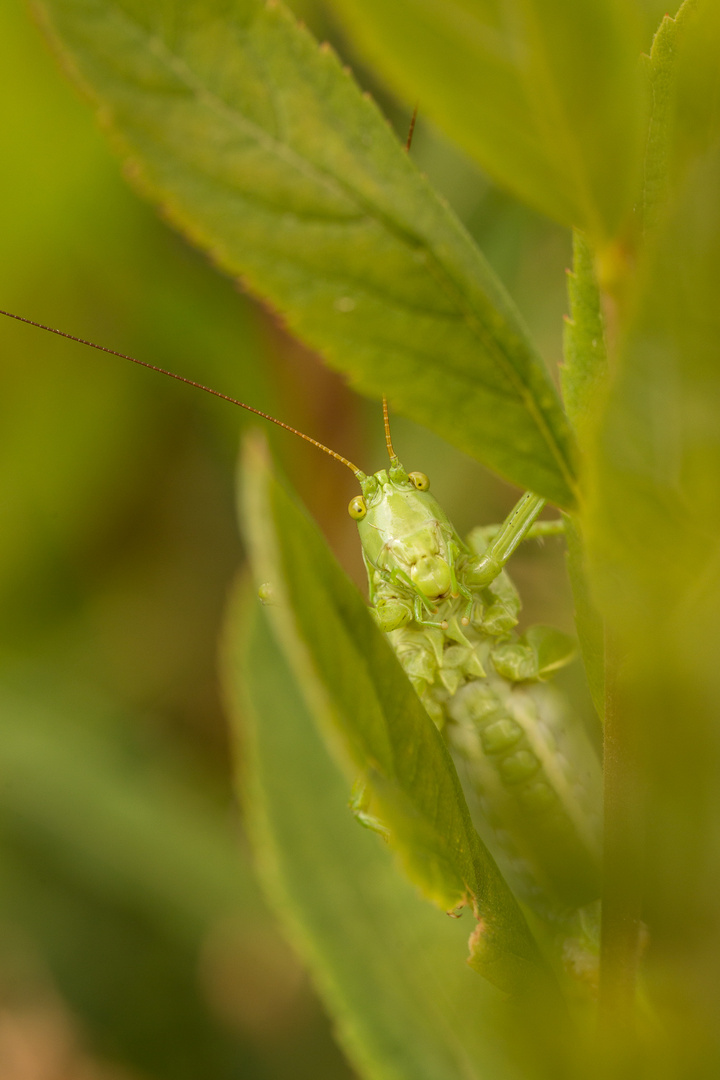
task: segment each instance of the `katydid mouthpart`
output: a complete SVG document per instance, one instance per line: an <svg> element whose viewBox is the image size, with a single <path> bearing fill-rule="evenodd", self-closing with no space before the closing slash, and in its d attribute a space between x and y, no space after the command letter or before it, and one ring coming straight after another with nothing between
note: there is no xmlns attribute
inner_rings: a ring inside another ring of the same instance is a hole
<svg viewBox="0 0 720 1080"><path fill-rule="evenodd" d="M387 635L400 662L434 723L441 729L452 750L479 827L519 892L545 917L559 920L598 897L601 832L601 779L598 759L581 724L568 716L560 696L542 682L573 657L574 650L566 636L547 627L533 627L520 637L515 631L521 601L504 568L521 540L561 532L563 522L536 522L545 500L526 492L502 525L476 528L464 542L431 492L429 479L423 472L405 470L393 448L386 401L382 408L390 466L368 475L345 457L297 429L241 401L158 366L13 313L0 311L3 315L143 366L234 404L293 433L342 463L354 473L362 491L348 504L349 515L356 520L368 579L370 610L379 628ZM355 810L362 823L373 824L359 798Z"/></svg>

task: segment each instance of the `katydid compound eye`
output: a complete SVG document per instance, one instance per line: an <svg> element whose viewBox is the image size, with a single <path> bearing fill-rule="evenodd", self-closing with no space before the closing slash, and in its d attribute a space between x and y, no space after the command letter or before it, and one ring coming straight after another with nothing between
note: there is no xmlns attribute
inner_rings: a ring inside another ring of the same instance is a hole
<svg viewBox="0 0 720 1080"><path fill-rule="evenodd" d="M429 490L430 482L426 474L416 471L409 474L409 478L416 488L420 491L425 491Z"/></svg>
<svg viewBox="0 0 720 1080"><path fill-rule="evenodd" d="M367 510L365 499L361 496L355 496L350 502L348 508L349 515L356 520L360 520L366 516Z"/></svg>

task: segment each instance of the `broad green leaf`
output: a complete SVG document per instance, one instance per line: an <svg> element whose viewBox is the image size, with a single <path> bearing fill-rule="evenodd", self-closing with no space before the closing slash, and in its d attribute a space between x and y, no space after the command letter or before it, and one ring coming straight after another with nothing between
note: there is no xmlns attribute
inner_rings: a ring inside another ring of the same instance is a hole
<svg viewBox="0 0 720 1080"><path fill-rule="evenodd" d="M676 134L688 156L683 174L677 176L668 208L637 269L635 307L611 381L599 436L599 463L593 486L595 504L610 513L610 501L622 498L622 512L603 520L602 533L607 557L635 565L630 591L614 593L613 605L624 609L628 622L646 619L650 600L664 609L663 625L671 613L667 598L679 595L711 554L706 540L714 535L719 503L715 498L720 460L717 423L718 391L716 352L718 313L715 294L720 274L720 228L716 199L720 129L711 91L719 82L714 45L720 43L720 11L707 3L697 17L684 23L683 53L677 57L678 121L684 121ZM661 591L657 589L657 574L661 569L650 554L663 547L673 566ZM697 99L695 112L690 111L690 90L702 82L709 94Z"/></svg>
<svg viewBox="0 0 720 1080"><path fill-rule="evenodd" d="M720 123L716 104L720 85L720 75L716 61L720 44L720 11L717 5L707 0L685 0L678 13L673 35L669 26L667 38L674 49L668 58L662 55L657 59L671 68L666 77L669 87L666 93L673 111L668 119L669 169L672 178L679 184L684 180L686 169L692 168L698 157L716 144L720 133Z"/></svg>
<svg viewBox="0 0 720 1080"><path fill-rule="evenodd" d="M255 449L247 454L243 514L256 580L270 584L272 601L268 608L274 632L313 712L347 772L349 785L359 774L373 796L371 810L379 818L411 879L436 903L447 910L470 903L479 922L471 937L471 963L495 984L517 991L543 978L540 955L514 897L472 825L457 774L441 736L426 713L385 639L373 622L360 595L341 572L312 524L270 475L265 458Z"/></svg>
<svg viewBox="0 0 720 1080"><path fill-rule="evenodd" d="M598 240L612 238L633 206L639 158L641 100L637 66L641 48L640 25L633 5L617 0L512 0L508 4L492 0L334 0L362 44L377 61L391 83L408 101L415 101L486 169L493 178L532 206L567 225L582 228Z"/></svg>
<svg viewBox="0 0 720 1080"><path fill-rule="evenodd" d="M522 1076L503 1048L508 1017L501 995L463 963L468 919L452 920L438 914L397 870L391 851L377 835L358 826L348 809L348 782L328 752L286 658L275 637L268 614L244 589L233 603L228 618L225 676L243 750L242 797L260 874L268 894L296 948L303 957L335 1022L341 1043L361 1076L374 1079L445 1080Z"/></svg>
<svg viewBox="0 0 720 1080"><path fill-rule="evenodd" d="M713 1076L719 1063L716 1025L720 996L709 974L720 966L720 920L716 896L720 867L719 739L720 671L717 653L720 636L720 368L718 364L720 265L720 132L712 142L696 143L696 151L639 269L636 314L619 356L598 439L598 461L591 475L591 500L586 533L592 559L596 592L618 656L616 722L628 744L638 747L635 761L615 763L630 790L644 799L644 823L636 830L626 821L625 857L639 870L652 943L648 958L656 985L676 990L660 994L661 1020L669 1037L663 1042L662 1072L682 1076L689 1069ZM627 865L609 863L607 880L618 895ZM708 86L717 78L717 55L708 50ZM685 1057L692 1045L693 1063Z"/></svg>
<svg viewBox="0 0 720 1080"><path fill-rule="evenodd" d="M393 406L439 432L504 475L566 507L574 504L570 433L550 381L510 299L456 219L409 160L373 103L363 95L330 49L320 48L280 5L247 0L194 3L135 0L40 0L36 7L63 60L89 94L127 163L129 175L169 218L220 265L277 308L294 331L317 348L363 392L388 396Z"/></svg>
<svg viewBox="0 0 720 1080"><path fill-rule="evenodd" d="M564 332L564 360L560 370L563 398L568 416L575 429L581 432L586 428L605 386L608 370L604 323L598 286L594 267L592 250L586 238L576 229L573 235L573 269L567 274L570 313L566 320Z"/></svg>

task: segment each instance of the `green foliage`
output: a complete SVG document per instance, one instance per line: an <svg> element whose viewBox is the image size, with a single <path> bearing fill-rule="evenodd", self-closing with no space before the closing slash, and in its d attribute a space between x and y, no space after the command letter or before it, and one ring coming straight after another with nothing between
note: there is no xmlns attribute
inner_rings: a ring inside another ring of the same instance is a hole
<svg viewBox="0 0 720 1080"><path fill-rule="evenodd" d="M573 234L573 269L568 274L568 296L570 312L565 321L563 346L564 362L560 368L560 379L565 407L583 445L592 439L593 418L597 415L598 398L604 394L608 376L608 367L604 320L592 249L581 232L575 230ZM586 563L586 551L580 535L580 523L577 518L566 517L568 571L572 584L575 606L575 616L588 682L598 716L604 717L604 631L601 618L593 601Z"/></svg>
<svg viewBox="0 0 720 1080"><path fill-rule="evenodd" d="M360 391L387 395L394 406L445 435L516 482L568 507L574 502L570 434L552 386L507 294L455 218L403 153L374 104L365 98L329 48L323 50L280 8L252 0L234 5L231 16L224 1L177 5L171 20L160 6L99 0L96 5L51 0L38 6L64 57L97 103L139 186L224 269L242 278L254 292L271 300L293 329L348 375Z"/></svg>
<svg viewBox="0 0 720 1080"><path fill-rule="evenodd" d="M378 0L337 0L336 4L368 52L376 58L384 75L410 100L418 100L431 116L495 178L525 201L565 224L589 231L597 242L612 236L631 209L635 191L641 107L637 57L642 45L636 11L621 0L519 0L509 5L480 0L382 3Z"/></svg>
<svg viewBox="0 0 720 1080"><path fill-rule="evenodd" d="M273 598L268 610L275 630L304 694L332 740L339 737L350 780L359 774L372 793L372 801L408 874L430 899L449 912L469 902L479 923L471 938L471 964L506 991L521 988L544 966L518 905L473 826L448 750L358 594L336 566L316 530L269 476L267 465L257 452L248 456L243 512L256 576L272 582Z"/></svg>
<svg viewBox="0 0 720 1080"><path fill-rule="evenodd" d="M631 812L643 822L643 835L631 829L607 872L614 885L624 875L628 860L643 859L640 883L652 918L653 947L648 959L652 976L666 982L660 999L670 1027L676 1061L687 1052L678 1018L696 1010L704 973L717 963L720 935L714 880L720 840L720 816L717 803L718 751L718 669L713 657L720 630L717 561L720 460L717 287L720 271L720 223L716 198L720 178L717 116L689 90L701 84L708 95L718 79L712 57L720 27L717 11L708 6L686 25L685 51L676 57L679 106L672 125L668 195L640 262L635 309L627 327L597 441L587 533L598 600L623 660L614 694L617 719L632 751L632 770L640 770L644 785ZM704 1028L692 1051L693 1062L717 1061L716 1033Z"/></svg>
<svg viewBox="0 0 720 1080"><path fill-rule="evenodd" d="M594 398L603 392L608 373L605 334L600 295L595 273L592 249L579 231L575 230L573 236L573 269L568 274L568 294L570 313L566 321L564 335L564 362L560 370L563 398L568 415L576 430L582 432L593 412Z"/></svg>
<svg viewBox="0 0 720 1080"><path fill-rule="evenodd" d="M249 753L246 796L249 827L256 846L262 879L296 947L315 973L321 990L338 1021L340 1039L362 1076L436 1080L496 1072L504 1066L491 1032L502 1021L503 997L462 963L468 932L467 919L440 918L399 871L388 847L369 831L360 829L348 811L348 778L331 757L307 707L308 673L293 674L273 629L267 607L258 613L256 599L245 594L234 602L229 624L232 639L227 645L227 671L232 693L240 693Z"/></svg>
<svg viewBox="0 0 720 1080"><path fill-rule="evenodd" d="M686 3L645 40L651 3L587 2L337 3L355 46L378 65L371 77L414 100L505 189L575 232L562 381L564 411L525 323L489 264L330 48L319 47L280 5L251 0L39 0L34 6L66 68L89 96L135 183L188 238L282 314L289 327L362 390L425 423L500 473L564 508L579 637L593 700L605 720L606 828L600 1004L596 1010L597 913L590 908L547 919L523 909L474 827L479 818L443 742L355 592L261 459L251 459L243 515L258 582L272 582L262 613L246 597L229 612L225 669L233 723L248 729L247 810L266 886L336 1019L348 1054L363 1077L712 1076L720 1063L718 1034L720 757L718 726L720 391L717 356L720 267L720 136L716 106L720 16L709 0ZM20 723L5 736L4 753L24 785L5 794L13 819L59 839L68 866L160 912L196 939L227 901L227 837L205 807L185 817L172 793L139 792L82 730L69 742L103 781L89 783L46 730L36 749ZM361 820L380 819L407 877L441 907L472 904L471 971L462 962L468 919L449 923L399 874L383 838L360 828L343 805L358 775L365 788ZM121 402L113 424L68 429L69 455L88 461L92 434L113 450L136 414ZM61 566L75 526L48 469L51 553ZM523 639L546 676L570 655L566 638L544 632ZM101 482L91 470L69 503L87 515ZM4 539L12 559L20 559L36 530L23 525ZM79 597L41 592L57 620ZM105 819L105 836L76 823L95 814ZM165 848L147 821L179 832ZM30 429L41 439L53 400ZM599 1013L600 1043L586 1038ZM19 482L8 505L23 506Z"/></svg>
<svg viewBox="0 0 720 1080"><path fill-rule="evenodd" d="M645 228L651 228L667 197L673 166L672 144L676 136L675 125L675 103L678 48L682 49L682 37L687 21L691 19L696 5L694 0L684 0L676 18L665 15L654 37L650 54L642 56L650 105L646 144L643 163L642 204L642 220Z"/></svg>

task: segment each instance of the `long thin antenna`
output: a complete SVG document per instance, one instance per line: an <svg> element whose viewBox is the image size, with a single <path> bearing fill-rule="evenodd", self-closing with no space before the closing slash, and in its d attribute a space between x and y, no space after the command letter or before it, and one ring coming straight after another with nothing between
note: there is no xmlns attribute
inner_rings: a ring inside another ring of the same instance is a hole
<svg viewBox="0 0 720 1080"><path fill-rule="evenodd" d="M397 460L397 456L393 448L391 436L389 418L387 398L383 395L383 414L386 445L391 461ZM418 111L418 104L416 103L412 116L404 149L406 153L409 153L411 147Z"/></svg>
<svg viewBox="0 0 720 1080"><path fill-rule="evenodd" d="M0 314L75 342L134 363L205 392L252 413L294 434L347 466L356 476L364 474L351 461L304 433L260 410L200 383L150 363L79 337L16 314L0 309Z"/></svg>
<svg viewBox="0 0 720 1080"><path fill-rule="evenodd" d="M392 445L389 418L387 398L383 395L383 414L386 445L391 461L397 460L397 456Z"/></svg>

